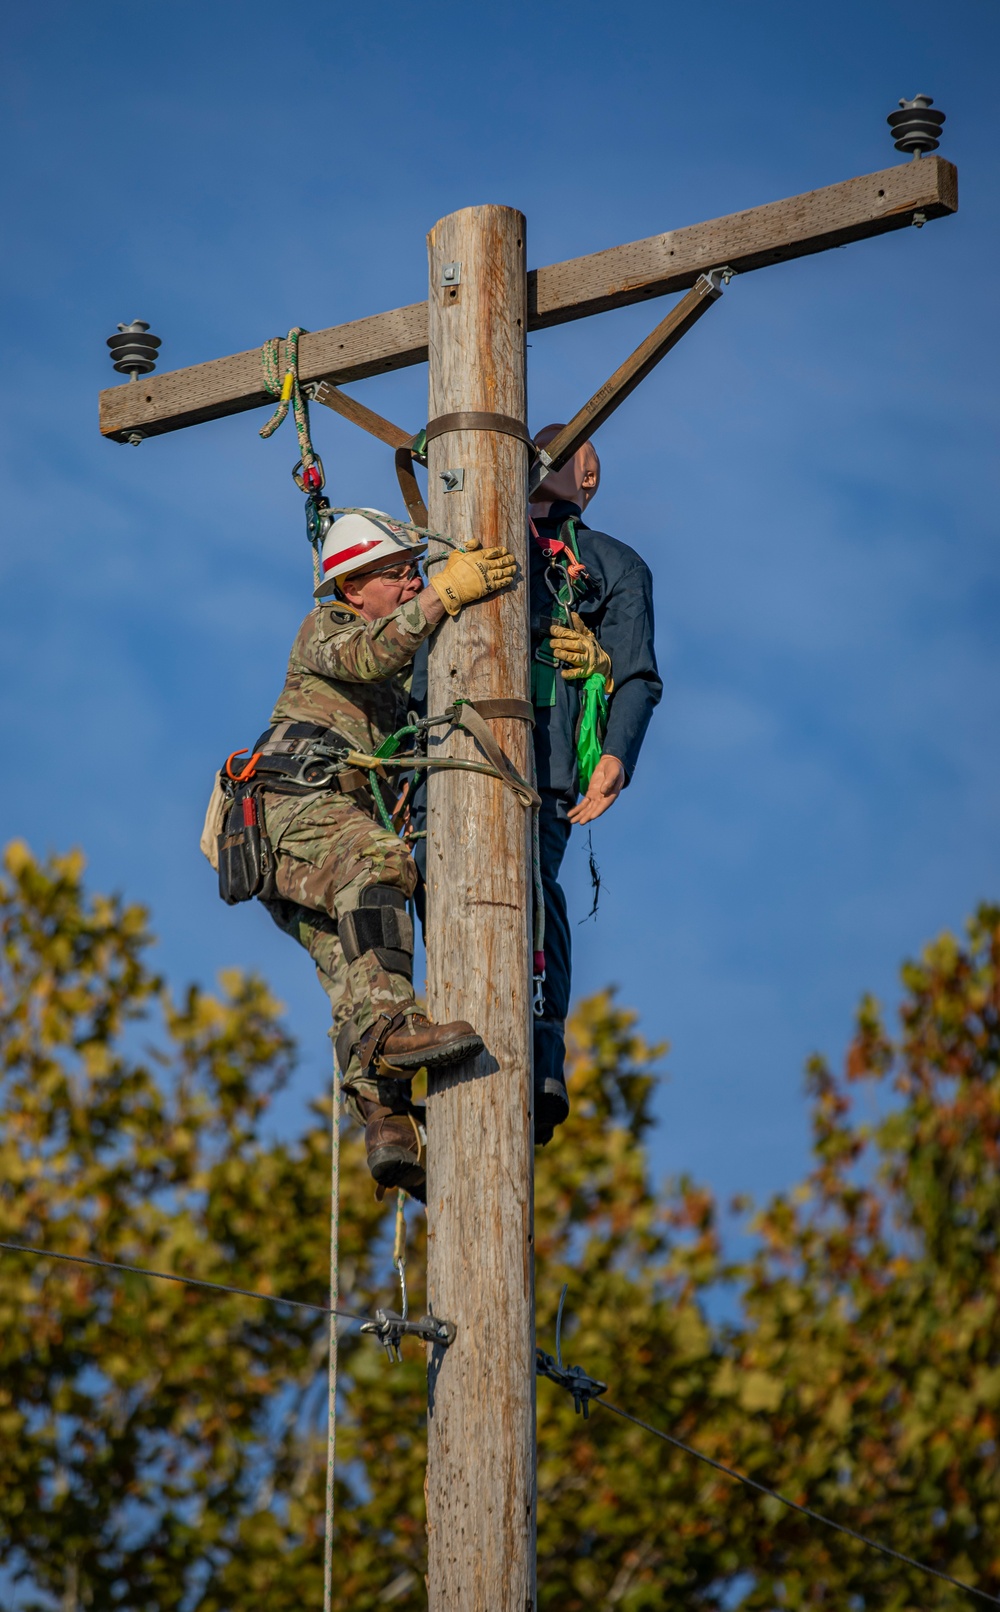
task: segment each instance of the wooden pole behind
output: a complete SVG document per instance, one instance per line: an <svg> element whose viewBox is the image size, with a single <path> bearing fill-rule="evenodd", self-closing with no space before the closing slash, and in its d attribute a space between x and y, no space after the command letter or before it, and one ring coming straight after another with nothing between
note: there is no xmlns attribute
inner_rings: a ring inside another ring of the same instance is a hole
<svg viewBox="0 0 1000 1612"><path fill-rule="evenodd" d="M535 1418L533 1240L533 1151L531 1133L530 816L502 784L468 772L431 773L428 830L428 1006L434 1020L470 1019L488 1048L478 1059L430 1080L428 1105L428 1296L433 1312L457 1323L457 1339L446 1352L432 1351L429 1374L428 1535L430 1612L530 1612L535 1604ZM528 698L529 650L526 536L527 452L515 437L478 430L451 432L429 443L429 524L460 542L475 535L484 547L502 542L517 555L522 573L514 590L464 610L437 633L430 655L429 710L440 713L459 695ZM509 207L467 207L441 220L429 234L429 417L478 410L525 420L526 269L524 217ZM530 776L530 727L502 719L490 725L522 776ZM443 742L443 753L483 760L470 739L457 733ZM464 490L445 493L440 471L464 469ZM444 283L444 266L461 264L459 285Z"/></svg>

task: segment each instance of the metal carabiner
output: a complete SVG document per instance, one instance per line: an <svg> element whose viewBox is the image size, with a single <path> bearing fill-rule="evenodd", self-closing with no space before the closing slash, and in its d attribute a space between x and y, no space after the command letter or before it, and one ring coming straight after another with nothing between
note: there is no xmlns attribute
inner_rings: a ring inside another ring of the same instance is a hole
<svg viewBox="0 0 1000 1612"><path fill-rule="evenodd" d="M293 480L300 491L307 495L318 494L325 484L325 475L322 460L319 455L315 455L313 464L304 470L301 458L296 464L291 472Z"/></svg>
<svg viewBox="0 0 1000 1612"><path fill-rule="evenodd" d="M237 784L249 781L252 777L263 752L256 752L238 775L232 771L232 764L235 759L248 753L246 748L232 752L225 762L225 773L229 780Z"/></svg>
<svg viewBox="0 0 1000 1612"><path fill-rule="evenodd" d="M533 1016L542 1017L544 1013L544 990L545 972L533 974Z"/></svg>

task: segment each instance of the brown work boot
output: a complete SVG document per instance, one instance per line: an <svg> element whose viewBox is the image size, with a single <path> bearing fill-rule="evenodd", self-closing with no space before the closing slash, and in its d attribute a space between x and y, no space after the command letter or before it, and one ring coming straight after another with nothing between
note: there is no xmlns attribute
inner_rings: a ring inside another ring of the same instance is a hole
<svg viewBox="0 0 1000 1612"><path fill-rule="evenodd" d="M421 1013L400 1013L391 1019L383 1014L361 1038L358 1049L361 1064L364 1068L374 1063L379 1074L391 1077L396 1072L402 1078L409 1078L422 1067L434 1069L463 1061L481 1051L484 1043L471 1025L463 1020L435 1026Z"/></svg>
<svg viewBox="0 0 1000 1612"><path fill-rule="evenodd" d="M423 1128L411 1113L397 1113L369 1098L359 1095L354 1099L365 1120L365 1141L368 1167L375 1181L383 1188L401 1187L420 1201L425 1201L425 1146Z"/></svg>

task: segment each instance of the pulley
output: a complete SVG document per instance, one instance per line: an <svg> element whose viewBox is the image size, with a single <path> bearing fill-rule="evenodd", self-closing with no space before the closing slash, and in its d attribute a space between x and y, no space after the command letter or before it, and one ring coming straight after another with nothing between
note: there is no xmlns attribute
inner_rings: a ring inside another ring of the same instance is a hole
<svg viewBox="0 0 1000 1612"><path fill-rule="evenodd" d="M318 551L322 546L323 541L333 521L328 498L319 491L309 492L306 498L305 507L307 538L314 550Z"/></svg>
<svg viewBox="0 0 1000 1612"><path fill-rule="evenodd" d="M917 95L911 100L900 99L898 110L890 114L887 121L893 133L895 148L917 158L936 149L940 142L938 137L946 117L943 112L933 109L933 98L925 95Z"/></svg>

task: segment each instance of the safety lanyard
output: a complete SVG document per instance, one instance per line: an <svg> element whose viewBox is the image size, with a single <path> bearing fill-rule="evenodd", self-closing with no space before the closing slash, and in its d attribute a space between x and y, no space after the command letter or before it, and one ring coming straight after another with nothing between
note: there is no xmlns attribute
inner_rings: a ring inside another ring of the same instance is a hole
<svg viewBox="0 0 1000 1612"><path fill-rule="evenodd" d="M560 527L558 537L542 538L532 520L528 522L546 563L545 581L566 626L570 626L573 607L586 590L589 577L580 557L576 534L576 519L570 516ZM576 760L579 788L585 793L601 753L608 720L609 706L602 675L594 674L580 687L581 705L576 735ZM554 706L556 702L557 659L552 652L550 639L546 638L537 651L532 668L532 695L536 706ZM561 578L553 583L552 573ZM564 532L568 537L568 543L562 540Z"/></svg>
<svg viewBox="0 0 1000 1612"><path fill-rule="evenodd" d="M559 529L559 536L542 537L533 520L529 519L530 531L542 554L548 563L547 570L561 565L571 588L568 599L559 598L550 587L564 611L574 603L578 593L582 594L588 579L588 573L580 558L576 537L576 519L570 516ZM569 533L569 544L561 540L563 532Z"/></svg>

